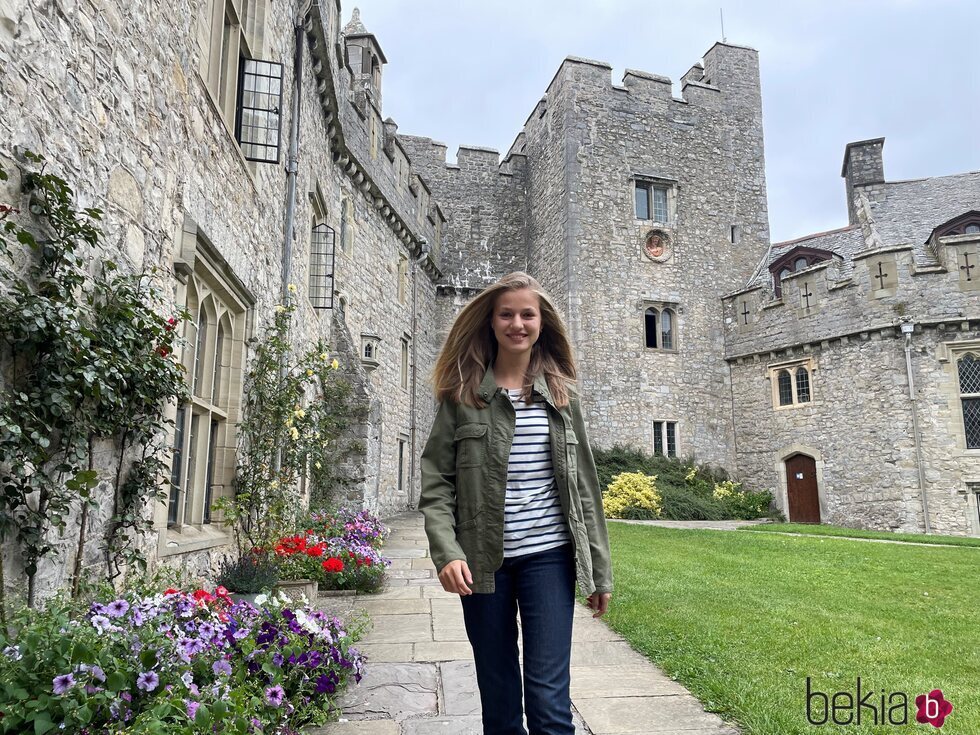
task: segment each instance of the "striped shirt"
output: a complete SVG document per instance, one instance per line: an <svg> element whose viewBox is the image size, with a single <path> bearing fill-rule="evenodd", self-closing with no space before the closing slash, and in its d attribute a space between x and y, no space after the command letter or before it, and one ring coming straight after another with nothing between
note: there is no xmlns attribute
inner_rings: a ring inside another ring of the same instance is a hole
<svg viewBox="0 0 980 735"><path fill-rule="evenodd" d="M514 438L508 462L505 507L504 538L504 557L514 557L547 550L569 543L571 539L561 506L552 464L548 416L543 402L524 403L520 399L521 389L506 389L515 407L516 421Z"/></svg>

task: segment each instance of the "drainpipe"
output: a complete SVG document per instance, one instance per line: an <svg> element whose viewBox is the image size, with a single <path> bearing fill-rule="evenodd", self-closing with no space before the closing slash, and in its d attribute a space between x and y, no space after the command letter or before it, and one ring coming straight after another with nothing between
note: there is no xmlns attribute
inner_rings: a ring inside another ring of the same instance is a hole
<svg viewBox="0 0 980 735"><path fill-rule="evenodd" d="M922 506L925 534L931 533L926 490L926 484L921 447L921 441L917 415L917 401L914 383L911 356L911 342L915 324L909 319L905 319L900 323L901 331L904 336L904 347L911 408L914 440L920 497Z"/></svg>
<svg viewBox="0 0 980 735"><path fill-rule="evenodd" d="M294 29L295 43L293 78L293 94L288 156L286 165L287 177L287 184L284 247L283 251L281 297L284 303L288 297L288 285L291 280L292 246L295 214L295 196L298 167L298 144L300 124L300 111L302 80L302 66L304 39L303 14L298 19Z"/></svg>
<svg viewBox="0 0 980 735"><path fill-rule="evenodd" d="M416 418L417 410L417 356L418 352L417 343L417 286L418 262L428 255L430 248L426 239L422 237L419 257L412 260L412 293L411 352L410 356L411 362L410 430L410 467L408 487L408 509L415 509L416 502L414 495L416 464L417 422Z"/></svg>
<svg viewBox="0 0 980 735"><path fill-rule="evenodd" d="M300 126L300 109L302 82L302 69L305 17L312 3L308 0L304 4L294 23L294 45L293 91L291 111L289 146L286 168L287 178L286 207L284 229L284 241L282 263L281 303L285 303L289 297L288 286L291 281L292 247L295 212L295 196L298 167L298 146ZM281 468L282 455L280 447L276 452L274 464L274 471L277 476ZM284 356L279 365L279 375L280 383L286 376L286 360Z"/></svg>

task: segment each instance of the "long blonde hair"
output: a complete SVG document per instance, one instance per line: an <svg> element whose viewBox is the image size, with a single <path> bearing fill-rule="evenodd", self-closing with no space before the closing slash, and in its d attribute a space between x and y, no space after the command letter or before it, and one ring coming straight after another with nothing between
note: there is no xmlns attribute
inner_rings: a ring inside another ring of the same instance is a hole
<svg viewBox="0 0 980 735"><path fill-rule="evenodd" d="M499 347L492 329L492 317L499 295L506 291L529 289L539 297L541 323L539 338L532 347L530 362L523 379L522 398L529 400L534 380L539 375L544 375L556 406L568 405L570 392L574 390L577 373L572 350L565 326L550 297L537 280L523 272L514 272L504 276L486 288L460 311L456 318L437 359L431 377L437 402L451 400L475 407L486 406L477 394L486 371L494 362Z"/></svg>

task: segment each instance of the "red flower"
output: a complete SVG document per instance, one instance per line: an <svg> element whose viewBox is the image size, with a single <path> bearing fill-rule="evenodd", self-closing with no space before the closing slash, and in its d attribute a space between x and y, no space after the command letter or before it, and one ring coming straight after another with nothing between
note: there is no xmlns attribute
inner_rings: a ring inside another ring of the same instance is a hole
<svg viewBox="0 0 980 735"><path fill-rule="evenodd" d="M335 573L343 571L344 565L340 559L336 557L330 557L322 563L323 568L328 572Z"/></svg>
<svg viewBox="0 0 980 735"><path fill-rule="evenodd" d="M215 588L215 595L223 598L227 598L229 594L228 590L223 586L220 585Z"/></svg>
<svg viewBox="0 0 980 735"><path fill-rule="evenodd" d="M156 351L161 357L166 358L170 354L170 350L166 346L162 346L156 347Z"/></svg>
<svg viewBox="0 0 980 735"><path fill-rule="evenodd" d="M368 566L372 566L372 559L369 557L365 557L363 560L364 565Z"/></svg>
<svg viewBox="0 0 980 735"><path fill-rule="evenodd" d="M167 596L175 594L179 594L179 590L173 588L169 588L164 591L164 596Z"/></svg>
<svg viewBox="0 0 980 735"><path fill-rule="evenodd" d="M311 547L307 548L305 552L308 556L313 557L318 557L322 556L324 549L318 545Z"/></svg>
<svg viewBox="0 0 980 735"><path fill-rule="evenodd" d="M167 321L165 328L165 331L169 332L173 330L177 323L177 319L174 317L170 317Z"/></svg>
<svg viewBox="0 0 980 735"><path fill-rule="evenodd" d="M214 598L212 594L203 589L197 589L193 594L194 599L200 602L200 601L211 602Z"/></svg>

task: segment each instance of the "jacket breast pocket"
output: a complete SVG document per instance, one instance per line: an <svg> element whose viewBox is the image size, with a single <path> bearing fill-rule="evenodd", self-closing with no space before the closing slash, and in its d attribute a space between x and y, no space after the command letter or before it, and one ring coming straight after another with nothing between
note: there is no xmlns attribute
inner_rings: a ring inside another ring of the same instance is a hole
<svg viewBox="0 0 980 735"><path fill-rule="evenodd" d="M575 482L577 479L577 467L578 441L576 434L573 430L567 429L565 433L566 445L566 453L568 465L569 482Z"/></svg>
<svg viewBox="0 0 980 735"><path fill-rule="evenodd" d="M486 460L486 448L488 425L479 423L468 423L457 427L454 436L454 442L456 449L456 468L477 467L483 466Z"/></svg>

